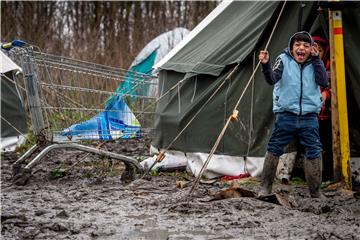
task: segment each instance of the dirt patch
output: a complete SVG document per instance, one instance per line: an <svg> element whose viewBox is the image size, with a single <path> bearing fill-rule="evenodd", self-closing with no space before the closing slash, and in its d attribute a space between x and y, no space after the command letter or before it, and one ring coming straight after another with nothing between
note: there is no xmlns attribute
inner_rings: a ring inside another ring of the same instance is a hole
<svg viewBox="0 0 360 240"><path fill-rule="evenodd" d="M179 186L178 181L188 181L189 177L183 172L161 174L148 180L141 178L125 186L119 178L124 165L105 159L100 159L94 155L90 155L74 166L81 159L85 157L83 152L58 150L53 152L38 166L34 169L30 182L24 186L11 186L11 165L17 158L12 155L2 156L1 167L2 192L1 197L2 210L1 215L1 235L3 239L360 239L360 201L348 194L338 190L323 190L327 198L323 201L309 198L306 185L276 185L274 190L290 194L293 206L289 208L257 200L253 198L231 198L219 200L214 200L214 193L229 187L228 183L218 182L214 184L200 184L193 196L189 199L187 195L193 183ZM140 145L134 141L133 146L116 143L104 146L109 150L134 156L144 155L148 152L147 143ZM260 187L257 181L246 181L241 184L242 187L255 191ZM51 174L54 170L69 168L64 175L55 177Z"/></svg>

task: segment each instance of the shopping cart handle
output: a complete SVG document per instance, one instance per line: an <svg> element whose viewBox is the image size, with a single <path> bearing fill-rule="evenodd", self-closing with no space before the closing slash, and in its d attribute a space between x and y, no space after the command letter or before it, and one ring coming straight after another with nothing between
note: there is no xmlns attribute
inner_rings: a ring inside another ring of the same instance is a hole
<svg viewBox="0 0 360 240"><path fill-rule="evenodd" d="M27 44L26 43L26 42L16 39L18 40L14 40L11 42L2 44L1 47L1 48L6 50L10 50L14 47L22 47Z"/></svg>

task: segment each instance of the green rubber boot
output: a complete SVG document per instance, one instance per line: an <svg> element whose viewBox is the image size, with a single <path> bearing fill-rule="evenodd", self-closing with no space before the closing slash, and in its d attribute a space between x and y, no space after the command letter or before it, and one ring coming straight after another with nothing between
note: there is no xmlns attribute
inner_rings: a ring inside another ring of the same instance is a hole
<svg viewBox="0 0 360 240"><path fill-rule="evenodd" d="M271 153L267 152L265 156L264 164L263 167L263 171L261 175L261 189L258 195L259 197L264 196L271 194L273 182L275 177L276 172L279 160L279 157L277 156L272 155Z"/></svg>

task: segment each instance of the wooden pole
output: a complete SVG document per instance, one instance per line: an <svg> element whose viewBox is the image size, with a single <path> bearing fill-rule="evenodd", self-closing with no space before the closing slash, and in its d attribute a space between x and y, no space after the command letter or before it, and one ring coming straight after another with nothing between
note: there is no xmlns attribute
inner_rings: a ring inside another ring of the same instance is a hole
<svg viewBox="0 0 360 240"><path fill-rule="evenodd" d="M347 101L346 90L345 71L344 50L343 37L342 18L342 14L340 10L329 10L330 32L330 38L332 69L332 102L336 101L337 109L332 108L333 112L332 114L333 120L338 121L337 125L333 125L333 133L335 136L333 143L334 155L337 154L334 159L335 171L335 176L338 176L339 172L341 172L341 178L344 183L344 187L348 189L352 188L351 178L350 159L349 128L348 127ZM340 148L340 162L339 159L339 146ZM341 167L338 166L339 162Z"/></svg>

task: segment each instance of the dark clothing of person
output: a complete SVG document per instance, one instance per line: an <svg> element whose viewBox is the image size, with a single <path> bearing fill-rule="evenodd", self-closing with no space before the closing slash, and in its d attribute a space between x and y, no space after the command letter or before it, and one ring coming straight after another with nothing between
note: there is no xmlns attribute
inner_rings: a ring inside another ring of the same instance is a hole
<svg viewBox="0 0 360 240"><path fill-rule="evenodd" d="M319 157L321 150L322 146L320 142L318 117L316 113L311 113L304 115L297 115L293 113L289 112L284 112L280 113L275 113L275 124L270 140L269 139L267 150L271 153L276 156L281 156L284 152L283 148L296 137L298 137L301 145L305 148L305 156L311 159Z"/></svg>

